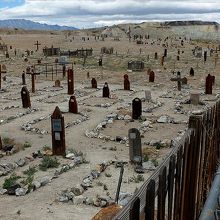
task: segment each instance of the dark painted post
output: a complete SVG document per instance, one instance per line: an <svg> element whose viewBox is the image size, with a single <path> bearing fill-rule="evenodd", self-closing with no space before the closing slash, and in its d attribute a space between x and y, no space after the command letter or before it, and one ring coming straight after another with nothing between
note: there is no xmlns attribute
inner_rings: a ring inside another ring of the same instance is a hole
<svg viewBox="0 0 220 220"><path fill-rule="evenodd" d="M78 107L77 102L75 96L71 96L69 102L69 112L73 113L78 114Z"/></svg>
<svg viewBox="0 0 220 220"><path fill-rule="evenodd" d="M74 94L74 81L73 70L72 69L68 69L67 73L68 75L68 94L70 95Z"/></svg>
<svg viewBox="0 0 220 220"><path fill-rule="evenodd" d="M65 133L64 118L58 106L57 106L54 111L51 117L51 121L52 139L52 149L53 155L65 155L66 146L65 145Z"/></svg>
<svg viewBox="0 0 220 220"><path fill-rule="evenodd" d="M23 108L30 108L31 106L30 97L28 89L24 86L24 88L23 86L21 90L21 94L22 104Z"/></svg>
<svg viewBox="0 0 220 220"><path fill-rule="evenodd" d="M140 99L139 98L135 98L134 100L133 98L132 105L132 118L135 119L139 119L139 118L142 114L142 103Z"/></svg>

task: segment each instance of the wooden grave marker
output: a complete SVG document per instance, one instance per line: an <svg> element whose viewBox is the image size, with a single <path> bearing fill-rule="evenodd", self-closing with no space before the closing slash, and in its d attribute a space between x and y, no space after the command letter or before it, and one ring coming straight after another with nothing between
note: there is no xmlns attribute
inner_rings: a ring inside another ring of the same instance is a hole
<svg viewBox="0 0 220 220"><path fill-rule="evenodd" d="M130 84L129 77L126 73L124 76L124 90L130 90Z"/></svg>
<svg viewBox="0 0 220 220"><path fill-rule="evenodd" d="M150 71L149 76L149 82L154 82L155 78L155 74L154 71Z"/></svg>
<svg viewBox="0 0 220 220"><path fill-rule="evenodd" d="M70 95L74 94L74 74L72 69L68 69L67 73L68 79L67 78L68 82L68 94Z"/></svg>
<svg viewBox="0 0 220 220"><path fill-rule="evenodd" d="M181 76L180 72L177 72L177 77L169 79L172 81L176 81L177 83L178 91L181 91L181 87L183 80L185 83L186 79L185 78L181 78Z"/></svg>
<svg viewBox="0 0 220 220"><path fill-rule="evenodd" d="M25 72L23 70L22 77L22 85L26 85L26 79Z"/></svg>
<svg viewBox="0 0 220 220"><path fill-rule="evenodd" d="M55 83L55 87L61 87L61 85L60 80L56 80Z"/></svg>
<svg viewBox="0 0 220 220"><path fill-rule="evenodd" d="M73 113L78 114L78 107L77 103L76 98L75 96L71 96L69 100L69 112Z"/></svg>
<svg viewBox="0 0 220 220"><path fill-rule="evenodd" d="M134 100L133 98L132 105L132 119L139 119L139 118L142 114L142 103L140 99L139 98L135 98Z"/></svg>
<svg viewBox="0 0 220 220"><path fill-rule="evenodd" d="M103 96L102 97L110 98L110 93L109 89L108 84L106 81L103 87Z"/></svg>
<svg viewBox="0 0 220 220"><path fill-rule="evenodd" d="M40 75L40 73L36 73L34 70L34 68L32 68L31 71L26 72L26 74L31 75L32 85L32 93L35 93L35 79L37 75Z"/></svg>
<svg viewBox="0 0 220 220"><path fill-rule="evenodd" d="M130 162L133 163L140 165L142 165L142 152L141 139L139 130L135 128L131 128L128 133L129 143L129 152Z"/></svg>
<svg viewBox="0 0 220 220"><path fill-rule="evenodd" d="M194 70L191 66L190 71L190 76L194 76Z"/></svg>
<svg viewBox="0 0 220 220"><path fill-rule="evenodd" d="M62 116L62 114L58 106L57 106L54 111L52 115L51 116L51 122L52 140L52 149L53 155L65 155L66 148L65 141L65 131L64 120L64 116Z"/></svg>
<svg viewBox="0 0 220 220"><path fill-rule="evenodd" d="M23 108L30 108L31 107L30 96L28 89L27 89L25 85L23 88L22 86L21 93L22 104Z"/></svg>
<svg viewBox="0 0 220 220"><path fill-rule="evenodd" d="M38 41L33 45L36 45L37 49L36 47L36 51L40 50L39 49L40 44L41 45Z"/></svg>
<svg viewBox="0 0 220 220"><path fill-rule="evenodd" d="M215 77L210 74L208 74L208 76L206 78L205 93L206 94L212 94L212 87L214 83L215 79Z"/></svg>
<svg viewBox="0 0 220 220"><path fill-rule="evenodd" d="M92 78L91 82L92 88L98 89L97 88L97 82L95 78Z"/></svg>

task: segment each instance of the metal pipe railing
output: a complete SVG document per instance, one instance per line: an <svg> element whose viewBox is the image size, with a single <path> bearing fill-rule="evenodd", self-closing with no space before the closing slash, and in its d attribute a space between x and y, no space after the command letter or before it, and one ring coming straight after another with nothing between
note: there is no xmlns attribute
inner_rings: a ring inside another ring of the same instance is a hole
<svg viewBox="0 0 220 220"><path fill-rule="evenodd" d="M218 209L218 199L220 195L220 166L219 166L217 171L215 174L214 180L213 181L212 186L208 195L208 197L205 203L200 216L199 220L216 220L215 214L215 210Z"/></svg>

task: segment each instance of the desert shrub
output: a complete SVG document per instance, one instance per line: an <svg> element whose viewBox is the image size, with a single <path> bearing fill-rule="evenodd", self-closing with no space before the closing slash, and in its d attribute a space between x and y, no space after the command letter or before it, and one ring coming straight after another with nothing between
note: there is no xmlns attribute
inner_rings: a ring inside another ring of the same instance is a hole
<svg viewBox="0 0 220 220"><path fill-rule="evenodd" d="M56 158L53 158L49 156L44 156L41 162L41 164L39 164L39 166L40 170L45 171L49 168L56 168L61 164L57 161L59 160L55 157Z"/></svg>
<svg viewBox="0 0 220 220"><path fill-rule="evenodd" d="M17 180L21 177L19 176L18 176L14 173L8 178L6 178L3 184L3 188L6 189L10 188L11 187L16 184Z"/></svg>

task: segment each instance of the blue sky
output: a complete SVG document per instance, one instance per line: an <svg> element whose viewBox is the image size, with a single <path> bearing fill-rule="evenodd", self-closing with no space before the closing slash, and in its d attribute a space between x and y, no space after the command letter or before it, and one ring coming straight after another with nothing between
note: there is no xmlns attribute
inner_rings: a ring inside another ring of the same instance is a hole
<svg viewBox="0 0 220 220"><path fill-rule="evenodd" d="M220 0L196 0L192 1L188 0L0 0L0 19L28 19L34 21L43 23L64 25L73 26L80 28L95 27L99 26L133 22L137 23L147 21L192 20L215 21L220 22Z"/></svg>
<svg viewBox="0 0 220 220"><path fill-rule="evenodd" d="M23 0L0 0L0 8L10 8L18 6L23 4L26 2Z"/></svg>

